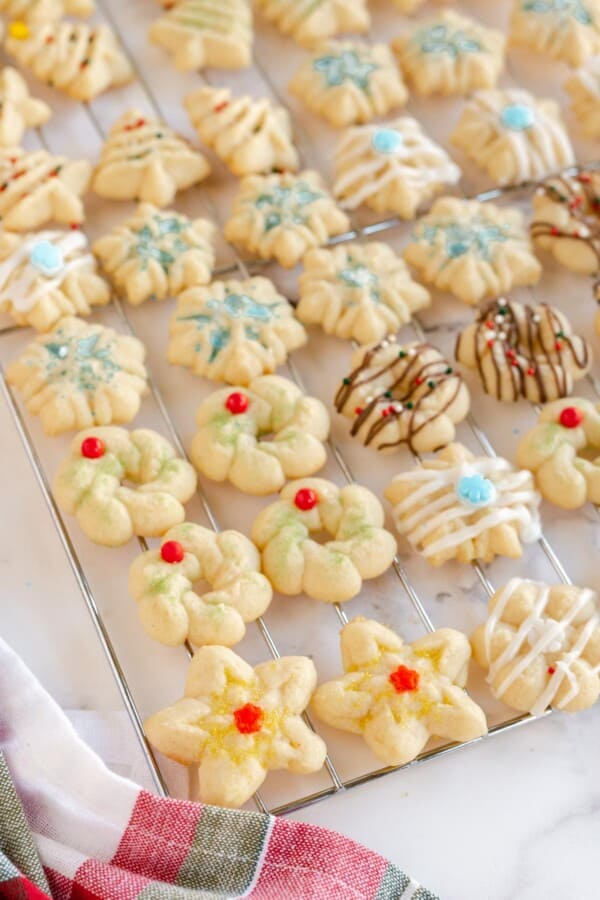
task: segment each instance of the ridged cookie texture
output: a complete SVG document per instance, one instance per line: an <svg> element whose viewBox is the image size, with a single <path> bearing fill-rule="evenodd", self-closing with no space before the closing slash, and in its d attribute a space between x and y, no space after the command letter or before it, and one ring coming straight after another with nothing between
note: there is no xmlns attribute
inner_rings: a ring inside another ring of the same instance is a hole
<svg viewBox="0 0 600 900"><path fill-rule="evenodd" d="M235 69L246 67L251 64L253 35L251 6L247 0L181 0L171 5L168 12L154 22L150 29L149 36L151 42L172 54L175 66L180 70L189 71L212 67Z"/></svg>

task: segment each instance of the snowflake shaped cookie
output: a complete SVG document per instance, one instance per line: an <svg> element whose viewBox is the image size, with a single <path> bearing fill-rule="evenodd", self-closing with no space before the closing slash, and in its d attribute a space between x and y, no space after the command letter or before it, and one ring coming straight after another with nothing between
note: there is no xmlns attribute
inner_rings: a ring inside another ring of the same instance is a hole
<svg viewBox="0 0 600 900"><path fill-rule="evenodd" d="M402 106L407 100L408 94L389 48L384 44L369 44L364 42L331 40L319 45L317 50L301 66L289 84L289 90L303 101L307 108L323 117L335 127L340 127L367 122Z"/></svg>
<svg viewBox="0 0 600 900"><path fill-rule="evenodd" d="M419 94L427 96L434 94L466 94L474 90L495 87L503 67L504 59L505 39L501 32L485 27L477 21L446 9L434 18L417 24L407 33L400 36L392 44L404 73Z"/></svg>
<svg viewBox="0 0 600 900"><path fill-rule="evenodd" d="M570 97L573 112L577 119L584 135L591 139L600 139L600 49L598 55L592 58L581 68L572 73L565 83L564 87Z"/></svg>
<svg viewBox="0 0 600 900"><path fill-rule="evenodd" d="M558 262L569 269L582 274L593 275L600 274L600 170L582 168L576 174L552 176L541 184L534 195L531 233L536 245L552 253Z"/></svg>
<svg viewBox="0 0 600 900"><path fill-rule="evenodd" d="M592 706L600 696L600 611L597 595L591 590L563 584L551 586L540 582L515 578L490 598L487 621L472 634L473 655L477 662L488 671L487 680L494 695L512 708L537 716L543 714L548 707L573 713Z"/></svg>
<svg viewBox="0 0 600 900"><path fill-rule="evenodd" d="M515 470L508 461L499 457L476 457L463 445L456 443L448 446L433 459L426 459L421 466L397 475L383 493L392 505L395 524L400 534L405 537L413 550L422 555L435 567L449 560L467 563L477 559L490 563L497 555L517 558L522 555L522 544L537 541L541 534L539 507L541 501L530 472Z"/></svg>
<svg viewBox="0 0 600 900"><path fill-rule="evenodd" d="M596 0L515 0L510 26L510 40L512 44L542 53L555 60L559 60L576 67L582 65L590 57L600 52L600 3Z"/></svg>
<svg viewBox="0 0 600 900"><path fill-rule="evenodd" d="M403 219L415 218L418 207L446 185L457 183L462 175L460 170L441 147L423 133L418 122L412 118L406 117L381 125L367 125L351 128L342 137L335 154L335 178L333 192L344 208L353 209L365 204L377 212L394 212Z"/></svg>
<svg viewBox="0 0 600 900"><path fill-rule="evenodd" d="M138 305L149 299L162 300L170 296L176 296L188 287L210 283L215 260L213 245L216 227L206 219L191 220L179 212L160 210L150 204L141 204L133 216L114 228L111 233L95 242L93 249L117 288L131 304Z"/></svg>
<svg viewBox="0 0 600 900"><path fill-rule="evenodd" d="M0 147L14 147L19 145L27 129L38 127L46 123L51 118L51 109L46 103L31 96L27 84L17 70L10 67L5 67L0 72Z"/></svg>
<svg viewBox="0 0 600 900"><path fill-rule="evenodd" d="M520 89L491 91L478 91L468 100L458 124L451 138L452 143L483 169L500 185L519 183L528 180L536 180L575 163L574 153L556 101L535 98L528 92Z"/></svg>
<svg viewBox="0 0 600 900"><path fill-rule="evenodd" d="M165 15L154 22L149 31L150 41L173 55L174 66L183 71L202 69L210 66L233 69L243 68L251 64L253 35L251 7L247 0L219 0L218 5L212 0L179 0Z"/></svg>
<svg viewBox="0 0 600 900"><path fill-rule="evenodd" d="M535 284L541 276L541 266L534 255L521 212L516 209L446 197L436 201L429 213L418 221L411 241L404 251L406 261L417 268L425 282L453 294L469 305L476 305L487 296L498 296L509 291L514 286Z"/></svg>
<svg viewBox="0 0 600 900"><path fill-rule="evenodd" d="M405 766L419 755L432 736L460 742L473 740L487 733L486 716L464 690L471 653L468 640L462 633L451 629L440 629L412 643L406 643L394 631L374 621L358 617L345 625L341 633L341 651L345 675L319 686L313 698L312 707L318 717L332 727L362 736L377 758L389 766Z"/></svg>
<svg viewBox="0 0 600 900"><path fill-rule="evenodd" d="M130 422L138 413L142 397L147 391L147 373L144 365L145 349L140 341L130 336L122 335L101 325L89 324L75 317L64 317L51 332L39 336L7 370L7 380L22 393L26 407L31 414L39 416L45 433L52 436L93 425L105 425Z"/></svg>
<svg viewBox="0 0 600 900"><path fill-rule="evenodd" d="M192 497L197 487L196 473L188 462L178 458L169 442L156 432L145 429L130 431L116 426L83 430L72 441L70 452L58 469L53 486L54 494L59 505L67 514L74 516L82 530L91 541L104 546L115 547L124 545L135 535L142 537L159 537L185 519L184 503Z"/></svg>
<svg viewBox="0 0 600 900"><path fill-rule="evenodd" d="M256 0L256 5L266 19L276 25L284 35L288 35L302 45L311 47L323 40L341 33L350 32L362 33L368 31L371 22L366 0Z"/></svg>
<svg viewBox="0 0 600 900"><path fill-rule="evenodd" d="M296 171L299 164L298 155L293 143L290 115L282 106L274 106L267 97L256 101L247 95L233 97L229 88L216 88L205 86L189 94L185 100L185 106L200 139L218 155L235 175L267 174L273 171Z"/></svg>
<svg viewBox="0 0 600 900"><path fill-rule="evenodd" d="M282 266L291 268L300 262L309 248L323 245L332 237L349 229L349 219L336 205L317 172L308 170L295 175L288 173L265 176L248 176L242 180L234 205L232 215L224 229L225 240L240 244L250 253L258 254L262 259L276 259Z"/></svg>
<svg viewBox="0 0 600 900"><path fill-rule="evenodd" d="M56 21L67 15L85 17L92 15L95 9L94 0L0 0L0 12L14 20L19 20L37 24L41 22Z"/></svg>
<svg viewBox="0 0 600 900"><path fill-rule="evenodd" d="M405 263L387 244L373 242L364 244L346 243L330 249L315 249L308 252L304 261L304 271L299 279L300 299L297 309L297 316L304 324L319 324L326 333L365 344L380 340L409 322L414 313L430 305L430 293L412 279Z"/></svg>
<svg viewBox="0 0 600 900"><path fill-rule="evenodd" d="M49 331L64 315L89 315L92 307L106 305L111 298L107 283L98 275L95 259L89 251L86 236L77 229L66 232L46 231L23 235L7 232L0 233L0 310L8 312L18 325L29 325L39 331Z"/></svg>
<svg viewBox="0 0 600 900"><path fill-rule="evenodd" d="M91 26L87 23L49 22L44 24L28 26L24 23L12 23L9 27L5 46L8 53L15 57L20 65L28 69L43 82L64 92L75 100L89 101L108 89L128 83L133 79L133 70L113 31L106 25Z"/></svg>
<svg viewBox="0 0 600 900"><path fill-rule="evenodd" d="M241 807L262 784L269 770L285 769L296 774L306 774L321 770L326 756L326 745L308 726L302 718L316 685L317 676L313 661L304 657L285 657L252 667L227 647L202 647L194 655L188 671L184 698L145 721L145 731L152 745L166 756L184 765L198 767L199 797L202 802L228 807Z"/></svg>
<svg viewBox="0 0 600 900"><path fill-rule="evenodd" d="M191 368L195 374L232 384L245 385L259 375L272 372L286 361L288 353L303 345L307 338L303 326L295 319L292 307L267 278L256 277L243 281L215 282L206 287L191 288L180 295L176 310L171 320L168 359L171 363Z"/></svg>
<svg viewBox="0 0 600 900"><path fill-rule="evenodd" d="M209 174L210 168L205 158L165 124L152 117L144 117L138 110L132 109L123 114L114 124L103 147L100 159L94 173L92 188L101 197L118 200L139 200L163 207L172 203L177 192L195 185Z"/></svg>

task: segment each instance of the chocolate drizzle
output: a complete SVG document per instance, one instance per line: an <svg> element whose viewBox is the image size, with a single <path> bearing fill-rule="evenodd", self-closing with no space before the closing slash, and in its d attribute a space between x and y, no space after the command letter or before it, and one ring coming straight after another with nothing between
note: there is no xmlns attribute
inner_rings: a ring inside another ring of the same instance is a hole
<svg viewBox="0 0 600 900"><path fill-rule="evenodd" d="M532 239L549 238L574 240L584 242L596 257L598 270L600 273L600 171L581 169L575 176L557 175L548 179L538 187L538 191L550 201L567 207L572 227L562 228L551 222L533 221L530 228Z"/></svg>

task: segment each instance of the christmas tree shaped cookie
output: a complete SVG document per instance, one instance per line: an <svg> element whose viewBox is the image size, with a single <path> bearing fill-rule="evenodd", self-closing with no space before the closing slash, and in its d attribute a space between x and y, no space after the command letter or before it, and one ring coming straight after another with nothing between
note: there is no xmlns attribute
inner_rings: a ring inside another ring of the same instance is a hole
<svg viewBox="0 0 600 900"><path fill-rule="evenodd" d="M369 29L370 21L366 0L257 0L256 4L266 19L276 25L283 34L288 35L304 46L311 46L327 38L346 32L364 33Z"/></svg>
<svg viewBox="0 0 600 900"><path fill-rule="evenodd" d="M0 0L0 12L12 18L32 23L55 21L66 15L85 17L89 16L94 12L95 6L93 0Z"/></svg>
<svg viewBox="0 0 600 900"><path fill-rule="evenodd" d="M150 41L171 53L176 67L184 71L199 69L209 66L237 69L250 65L253 37L251 8L246 0L186 0L180 0L175 4L170 4L169 12L152 25L149 33Z"/></svg>
<svg viewBox="0 0 600 900"><path fill-rule="evenodd" d="M30 96L28 86L20 74L14 68L6 67L0 73L0 146L18 146L21 142L26 129L39 126L47 122L51 115L51 111L47 104Z"/></svg>

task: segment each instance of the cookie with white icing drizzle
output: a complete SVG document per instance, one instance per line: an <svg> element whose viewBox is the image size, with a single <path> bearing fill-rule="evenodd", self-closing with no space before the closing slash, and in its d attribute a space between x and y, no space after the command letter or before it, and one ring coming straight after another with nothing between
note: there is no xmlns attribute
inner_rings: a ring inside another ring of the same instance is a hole
<svg viewBox="0 0 600 900"><path fill-rule="evenodd" d="M377 344L359 349L352 356L350 374L344 378L335 398L335 405L338 411L353 421L351 433L365 444L381 451L394 451L405 445L413 452L419 454L441 449L452 442L456 435L456 425L467 416L470 404L469 392L460 375L434 346L425 343L397 344L395 337L390 336Z"/></svg>
<svg viewBox="0 0 600 900"><path fill-rule="evenodd" d="M550 252L565 267L581 274L594 275L600 274L600 171L583 167L574 174L561 174L549 178L539 185L534 195L531 234L536 245Z"/></svg>
<svg viewBox="0 0 600 900"><path fill-rule="evenodd" d="M600 51L600 3L596 0L521 0L515 0L510 23L509 37L511 44L544 54L552 59L562 61L572 66L581 66L587 59Z"/></svg>
<svg viewBox="0 0 600 900"><path fill-rule="evenodd" d="M266 19L274 24L284 35L288 35L301 45L310 47L327 38L346 32L362 33L368 31L370 24L370 18L366 0L256 0L256 5Z"/></svg>
<svg viewBox="0 0 600 900"><path fill-rule="evenodd" d="M41 126L51 118L51 109L46 103L30 95L28 85L18 71L11 67L4 67L0 73L0 146L14 147L19 145L27 129Z"/></svg>
<svg viewBox="0 0 600 900"><path fill-rule="evenodd" d="M579 123L582 133L590 139L600 139L600 50L598 55L594 56L581 67L571 74L565 83L564 88L570 97L572 110Z"/></svg>
<svg viewBox="0 0 600 900"><path fill-rule="evenodd" d="M600 695L600 612L596 592L567 584L551 585L515 577L490 599L487 619L473 634L471 640L475 660L488 671L487 680L494 695L512 708L538 716L543 714L548 707L569 712L576 712L592 706Z"/></svg>
<svg viewBox="0 0 600 900"><path fill-rule="evenodd" d="M422 465L397 475L383 493L393 507L393 517L399 533L406 538L412 549L426 558L434 567L453 559L466 564L478 559L486 563L498 556L517 558L522 555L522 544L537 541L541 535L539 508L541 498L535 487L530 471L514 469L508 461L499 457L476 457L463 445L456 443L448 446L433 458L423 461Z"/></svg>
<svg viewBox="0 0 600 900"><path fill-rule="evenodd" d="M29 23L56 21L67 15L82 17L88 17L94 12L95 8L94 0L0 0L0 12L11 18Z"/></svg>
<svg viewBox="0 0 600 900"><path fill-rule="evenodd" d="M544 403L570 395L576 381L584 377L592 364L592 350L583 337L573 334L569 320L557 309L546 304L524 305L503 298L491 303L480 312L476 321L460 333L456 347L456 357L459 362L477 371L485 391L500 401L517 401L521 396L534 403Z"/></svg>
<svg viewBox="0 0 600 900"><path fill-rule="evenodd" d="M467 102L457 126L451 137L451 142L483 169L500 185L512 184L538 179L575 163L575 156L557 103L552 100L540 99L521 89L476 91Z"/></svg>
<svg viewBox="0 0 600 900"><path fill-rule="evenodd" d="M253 39L252 12L248 0L221 0L217 3L212 0L180 0L175 4L171 4L168 12L153 23L149 32L149 41L172 54L175 67L185 72L211 66L232 69L243 68L251 64Z"/></svg>

